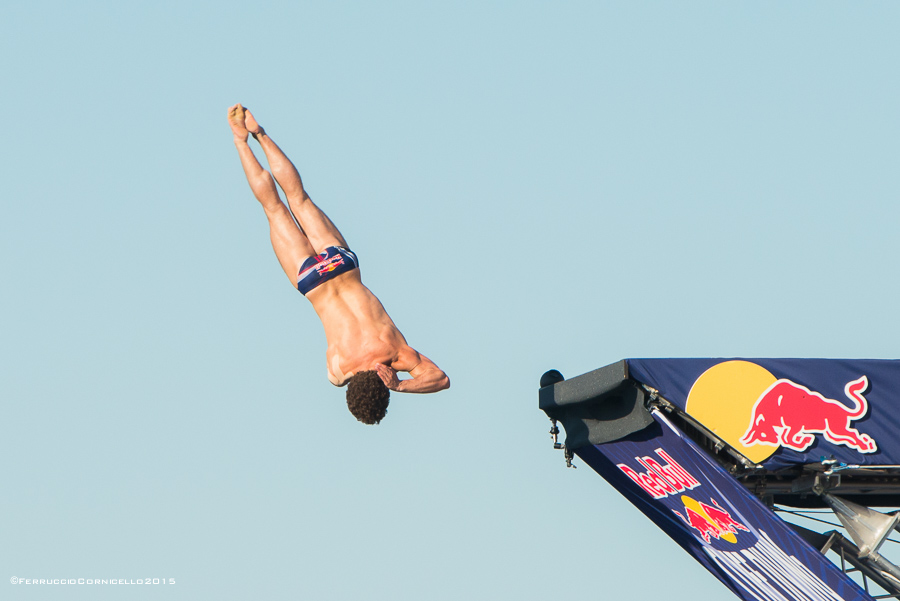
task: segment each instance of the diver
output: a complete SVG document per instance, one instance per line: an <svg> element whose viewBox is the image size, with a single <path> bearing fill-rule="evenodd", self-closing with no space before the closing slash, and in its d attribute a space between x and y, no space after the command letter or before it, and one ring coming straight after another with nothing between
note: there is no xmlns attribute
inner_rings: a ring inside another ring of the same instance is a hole
<svg viewBox="0 0 900 601"><path fill-rule="evenodd" d="M315 205L306 192L296 168L245 107L238 103L228 110L228 119L243 168L252 191L264 210L269 223L271 241L277 258L290 281L312 304L324 327L327 341L326 361L329 380L336 386L347 386L348 409L360 422L376 425L385 417L391 391L414 393L432 393L450 387L449 378L437 365L409 345L378 299L361 281L358 259L332 221ZM257 140L265 153L271 174L260 165L248 143L248 134ZM287 199L287 207L278 194L276 181ZM397 372L407 372L412 378L399 380Z"/></svg>

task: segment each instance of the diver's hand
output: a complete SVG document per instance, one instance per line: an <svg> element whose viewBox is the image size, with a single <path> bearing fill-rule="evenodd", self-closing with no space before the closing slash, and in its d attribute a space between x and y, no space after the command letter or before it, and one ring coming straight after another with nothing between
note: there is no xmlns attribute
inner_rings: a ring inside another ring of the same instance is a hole
<svg viewBox="0 0 900 601"><path fill-rule="evenodd" d="M400 385L400 381L395 370L387 365L381 364L376 364L375 369L387 388L394 391L398 391Z"/></svg>

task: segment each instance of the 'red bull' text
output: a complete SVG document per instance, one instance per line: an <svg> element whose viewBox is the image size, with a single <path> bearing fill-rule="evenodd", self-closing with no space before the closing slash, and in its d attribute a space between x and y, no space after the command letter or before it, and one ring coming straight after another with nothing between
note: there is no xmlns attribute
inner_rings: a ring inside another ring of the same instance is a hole
<svg viewBox="0 0 900 601"><path fill-rule="evenodd" d="M648 456L635 458L647 471L638 472L625 464L618 464L617 467L654 499L661 499L696 487L701 484L662 449L658 448L654 452L665 462L662 463Z"/></svg>

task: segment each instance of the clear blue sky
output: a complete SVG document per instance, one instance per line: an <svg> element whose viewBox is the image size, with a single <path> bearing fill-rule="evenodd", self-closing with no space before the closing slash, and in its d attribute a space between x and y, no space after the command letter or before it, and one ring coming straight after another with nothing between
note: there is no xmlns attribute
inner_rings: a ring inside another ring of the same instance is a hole
<svg viewBox="0 0 900 601"><path fill-rule="evenodd" d="M587 467L567 471L537 404L538 379L550 367L572 376L626 357L765 356L897 358L900 84L897 77L899 6L888 2L317 2L34 2L5 6L0 89L6 136L2 149L0 451L7 480L0 493L0 597L7 599L313 599L346 600L728 599L730 594ZM235 101L249 106L299 167L312 196L335 221L361 259L363 276L412 344L449 372L453 387L430 397L396 395L382 426L357 424L325 376L324 335L311 306L286 283L268 243L265 219L243 178L225 116ZM12 586L11 578L175 578L175 586Z"/></svg>

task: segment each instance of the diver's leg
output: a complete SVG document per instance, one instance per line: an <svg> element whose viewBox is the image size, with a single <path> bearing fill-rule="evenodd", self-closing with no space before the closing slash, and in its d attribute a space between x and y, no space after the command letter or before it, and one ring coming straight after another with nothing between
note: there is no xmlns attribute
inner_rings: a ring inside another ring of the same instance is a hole
<svg viewBox="0 0 900 601"><path fill-rule="evenodd" d="M236 105L229 109L229 122L234 134L234 142L239 154L244 171L251 189L265 211L270 227L270 236L274 251L286 275L295 287L300 265L307 257L314 256L316 252L310 242L294 221L289 210L280 199L272 175L261 166L247 143L247 131L244 124L243 107Z"/></svg>
<svg viewBox="0 0 900 601"><path fill-rule="evenodd" d="M346 247L347 243L337 228L324 212L315 205L306 192L297 169L278 146L258 124L250 112L246 111L246 127L263 148L274 177L284 192L291 210L303 231L316 251L321 252L325 247L335 245Z"/></svg>

